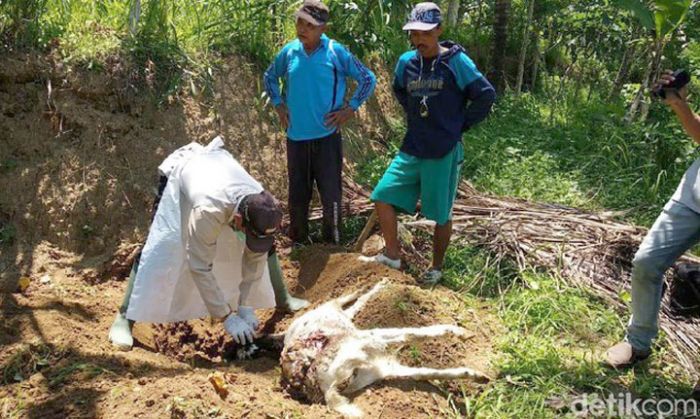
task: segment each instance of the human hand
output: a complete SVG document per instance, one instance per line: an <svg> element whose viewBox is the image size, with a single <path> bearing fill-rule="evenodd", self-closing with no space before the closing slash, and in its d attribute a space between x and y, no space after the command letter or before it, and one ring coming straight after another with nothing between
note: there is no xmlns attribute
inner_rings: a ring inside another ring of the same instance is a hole
<svg viewBox="0 0 700 419"><path fill-rule="evenodd" d="M244 306L239 306L238 311L238 316L242 319L254 330L259 326L259 321L254 312L254 310L252 307Z"/></svg>
<svg viewBox="0 0 700 419"><path fill-rule="evenodd" d="M665 89L665 97L663 101L668 105L673 105L682 103L686 102L688 91L687 84L680 89L668 88L670 89ZM654 89L663 88L668 85L672 83L675 79L672 71L666 69L661 75L659 79L654 85Z"/></svg>
<svg viewBox="0 0 700 419"><path fill-rule="evenodd" d="M278 115L280 123L285 131L289 128L289 115L287 106L285 104L281 104L277 106L276 105L275 109Z"/></svg>
<svg viewBox="0 0 700 419"><path fill-rule="evenodd" d="M248 323L236 314L230 313L224 322L224 328L233 338L235 342L242 345L248 343L252 343L254 331Z"/></svg>
<svg viewBox="0 0 700 419"><path fill-rule="evenodd" d="M354 117L355 111L349 106L345 106L339 110L328 113L325 117L325 125L334 127L338 128Z"/></svg>

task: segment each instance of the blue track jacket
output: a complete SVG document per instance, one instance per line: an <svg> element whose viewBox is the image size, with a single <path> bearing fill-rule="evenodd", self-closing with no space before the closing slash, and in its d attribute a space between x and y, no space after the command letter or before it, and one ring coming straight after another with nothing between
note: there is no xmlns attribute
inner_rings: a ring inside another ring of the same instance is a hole
<svg viewBox="0 0 700 419"><path fill-rule="evenodd" d="M264 74L265 89L272 103L276 106L284 102L289 110L290 124L287 134L290 139L296 141L310 140L326 137L337 130L324 124L326 115L343 107L346 88L346 77L351 77L357 81L358 85L348 105L356 110L370 97L374 90L376 83L375 75L342 45L323 34L318 48L309 55L305 51L302 43L297 39L284 46ZM279 78L284 78L285 89L284 96L280 91Z"/></svg>
<svg viewBox="0 0 700 419"><path fill-rule="evenodd" d="M419 53L414 50L405 53L400 57L396 67L393 85L394 93L407 114L407 130L401 149L404 153L421 158L439 158L445 156L461 139L462 133L485 118L489 113L496 96L494 88L482 75L462 47L449 41L445 41L440 44L449 50L432 59L422 59ZM428 115L424 118L420 113L422 97L427 97Z"/></svg>

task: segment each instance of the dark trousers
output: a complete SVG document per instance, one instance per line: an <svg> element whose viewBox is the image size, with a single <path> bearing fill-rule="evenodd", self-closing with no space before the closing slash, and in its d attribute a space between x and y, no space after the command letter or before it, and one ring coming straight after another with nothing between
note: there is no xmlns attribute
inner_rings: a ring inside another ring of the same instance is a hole
<svg viewBox="0 0 700 419"><path fill-rule="evenodd" d="M290 221L289 236L294 242L303 243L308 241L308 217L309 207L315 182L319 192L323 209L322 237L324 241L338 244L340 240L342 184L342 138L340 133L336 132L326 137L314 140L300 141L287 140L287 160L289 183L288 198Z"/></svg>

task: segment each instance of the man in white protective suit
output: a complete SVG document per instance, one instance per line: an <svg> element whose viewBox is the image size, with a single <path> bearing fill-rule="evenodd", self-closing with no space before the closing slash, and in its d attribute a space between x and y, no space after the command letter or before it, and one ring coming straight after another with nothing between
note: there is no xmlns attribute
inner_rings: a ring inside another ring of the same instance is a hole
<svg viewBox="0 0 700 419"><path fill-rule="evenodd" d="M290 297L284 284L273 244L282 219L282 211L277 200L256 181L223 147L223 141L218 137L205 147L193 142L176 150L159 166L162 194L144 248L134 264L123 303L110 330L109 339L117 348L128 350L133 346L132 328L134 321L160 323L191 320L208 316L223 323L225 329L238 344L252 343L259 322L254 309L278 307L288 310L297 310L308 305L307 301Z"/></svg>

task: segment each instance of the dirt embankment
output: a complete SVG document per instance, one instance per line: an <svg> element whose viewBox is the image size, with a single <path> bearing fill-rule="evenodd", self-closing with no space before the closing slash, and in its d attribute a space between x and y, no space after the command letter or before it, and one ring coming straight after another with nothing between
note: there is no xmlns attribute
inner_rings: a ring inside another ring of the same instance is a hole
<svg viewBox="0 0 700 419"><path fill-rule="evenodd" d="M203 322L167 327L136 326L137 346L132 352L115 352L106 340L107 331L122 297L131 259L147 234L157 166L170 151L193 140L205 143L216 134L223 134L227 146L261 182L284 200L286 188L285 143L259 96L259 72L234 56L215 78L214 99L182 95L157 106L123 60L112 58L101 73L64 68L49 56L12 55L0 60L0 207L0 417L56 418L71 417L336 417L323 406L302 404L281 393L276 359L265 357L239 362L225 361L232 344L219 329ZM438 366L468 365L487 370L491 331L498 327L481 307L466 307L459 298L445 290L423 290L412 285L412 278L391 270L359 264L352 255L312 247L292 261L285 251L282 263L290 289L317 304L389 276L393 284L360 313L357 322L362 327L425 325L441 321L461 324L475 335L466 339L449 338L393 348L407 364ZM392 382L376 385L357 396L357 402L372 416L396 417L439 416L448 411L445 393L428 383ZM394 107L384 73L380 73L380 92L348 133L348 154L360 153L368 140L384 135L387 109ZM231 392L224 401L215 393L207 378L214 369L226 374ZM265 331L281 331L293 317L270 312L262 314ZM21 281L28 287L18 293Z"/></svg>
<svg viewBox="0 0 700 419"><path fill-rule="evenodd" d="M147 232L157 176L156 168L167 154L190 141L206 143L219 133L223 136L226 146L250 173L285 203L287 184L285 156L286 141L260 91L260 71L239 57L228 58L214 77L213 97L195 97L185 93L165 99L161 105L125 59L118 57L107 59L101 72L66 68L51 54L44 56L14 54L0 58L0 216L0 289L11 292L19 277L40 275L45 255L36 253L39 245L74 254L73 268L108 280L110 264L117 254L130 252L132 246L142 243ZM381 86L377 98L372 99L346 133L348 155L362 153L371 141L384 137L387 129L384 113L379 107L394 107L384 73L380 71Z"/></svg>

